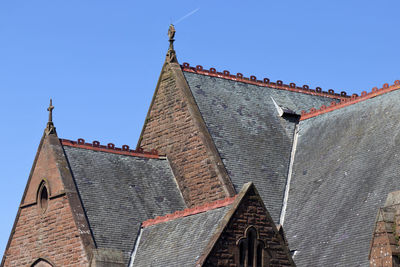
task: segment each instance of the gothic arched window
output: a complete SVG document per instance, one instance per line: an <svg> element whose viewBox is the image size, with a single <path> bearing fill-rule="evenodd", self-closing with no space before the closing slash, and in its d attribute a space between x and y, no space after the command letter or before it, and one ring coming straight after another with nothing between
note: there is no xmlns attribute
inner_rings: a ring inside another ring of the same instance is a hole
<svg viewBox="0 0 400 267"><path fill-rule="evenodd" d="M44 212L46 211L48 206L49 196L48 188L45 181L42 181L39 187L37 195L37 202L42 212Z"/></svg>
<svg viewBox="0 0 400 267"><path fill-rule="evenodd" d="M31 266L32 267L52 267L54 266L47 261L43 259L39 259L35 261Z"/></svg>
<svg viewBox="0 0 400 267"><path fill-rule="evenodd" d="M245 236L238 241L238 259L240 267L264 267L263 262L263 255L265 246L263 241L259 240L257 231L255 227L250 227L245 231Z"/></svg>

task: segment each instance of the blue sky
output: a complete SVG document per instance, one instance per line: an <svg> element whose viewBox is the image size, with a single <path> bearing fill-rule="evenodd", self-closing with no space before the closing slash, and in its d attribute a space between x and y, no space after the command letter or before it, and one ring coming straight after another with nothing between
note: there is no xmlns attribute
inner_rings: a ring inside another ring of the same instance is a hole
<svg viewBox="0 0 400 267"><path fill-rule="evenodd" d="M232 72L290 82L339 91L358 92L400 79L400 73L397 64L400 60L399 37L400 20L398 19L399 1L230 1L138 1L72 0L66 1L22 0L18 1L4 0L0 2L0 101L1 139L0 160L1 164L0 189L0 252L4 251L41 136L46 123L49 98L53 98L55 124L60 137L74 140L81 137L89 141L98 140L103 143L113 142L118 146L125 144L135 147L168 47L167 29L171 22L176 22L175 48L180 63L187 62Z"/></svg>

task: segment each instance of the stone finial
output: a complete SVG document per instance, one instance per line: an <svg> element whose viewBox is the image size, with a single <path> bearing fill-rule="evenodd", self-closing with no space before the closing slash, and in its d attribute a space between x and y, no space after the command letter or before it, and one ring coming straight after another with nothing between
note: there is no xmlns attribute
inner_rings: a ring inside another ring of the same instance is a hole
<svg viewBox="0 0 400 267"><path fill-rule="evenodd" d="M170 24L168 31L169 41L170 42L169 47L167 54L166 60L169 62L177 62L176 55L173 44L175 40L174 41L175 32L176 32L175 28L173 24Z"/></svg>
<svg viewBox="0 0 400 267"><path fill-rule="evenodd" d="M47 107L47 111L49 111L49 117L48 122L52 122L52 111L54 108L54 106L52 104L52 99L50 99L50 104L48 108Z"/></svg>
<svg viewBox="0 0 400 267"><path fill-rule="evenodd" d="M54 106L52 104L52 99L50 99L50 103L48 108L47 109L48 113L49 111L49 116L47 124L45 131L46 136L47 135L52 134L56 134L56 128L55 128L53 123L52 112L54 108Z"/></svg>
<svg viewBox="0 0 400 267"><path fill-rule="evenodd" d="M175 35L176 30L175 29L173 24L170 24L168 32L169 40L170 44L170 48L173 48L173 45L174 39L173 39Z"/></svg>

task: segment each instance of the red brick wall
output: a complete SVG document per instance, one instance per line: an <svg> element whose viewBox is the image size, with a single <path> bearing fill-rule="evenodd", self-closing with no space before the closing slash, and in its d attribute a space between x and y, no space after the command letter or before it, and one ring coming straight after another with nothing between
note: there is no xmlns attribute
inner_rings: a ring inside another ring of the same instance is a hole
<svg viewBox="0 0 400 267"><path fill-rule="evenodd" d="M400 227L394 227L395 224L382 221L378 221L376 225L371 246L370 256L369 259L371 267L396 267L400 266L398 257L393 254L394 250L398 249L398 240L396 240L396 234L391 232L393 230L397 231L397 228L400 228Z"/></svg>
<svg viewBox="0 0 400 267"><path fill-rule="evenodd" d="M15 225L14 232L11 236L11 240L5 253L4 266L31 266L37 258L44 258L58 266L88 266L88 261L80 235L80 233L74 219L67 195L63 194L64 188L56 162L53 149L48 137L44 141L38 157L21 206L18 219ZM37 191L40 185L42 180L45 180L50 196L47 209L43 211L36 202Z"/></svg>
<svg viewBox="0 0 400 267"><path fill-rule="evenodd" d="M271 218L267 213L263 206L262 201L257 194L255 194L254 189L250 189L250 190L241 203L209 255L205 262L205 266L239 266L237 262L238 258L237 256L239 251L236 242L241 238L245 236L245 232L248 227L253 226L256 228L259 234L259 240L263 241L266 247L263 254L264 266L272 267L285 266L293 266L288 254L289 252L284 243L283 239L277 231Z"/></svg>
<svg viewBox="0 0 400 267"><path fill-rule="evenodd" d="M185 97L183 90L177 84L177 80L171 68L167 65L164 70L160 79L159 88L148 116L142 136L138 144L146 150L156 149L161 153L167 155L170 162L184 198L189 206L202 204L227 197L222 185L218 177L215 161L210 158L200 132L188 107L190 104Z"/></svg>
<svg viewBox="0 0 400 267"><path fill-rule="evenodd" d="M76 226L72 214L67 197L65 195L50 200L47 211L43 214L37 205L22 208L10 246L6 252L6 258L4 266L30 266L38 258L46 258L57 266L88 266L88 261Z"/></svg>
<svg viewBox="0 0 400 267"><path fill-rule="evenodd" d="M48 138L45 138L43 142L42 148L41 149L34 169L22 204L24 205L36 202L37 192L39 186L41 182L45 179L49 187L50 195L56 195L63 191L64 189L62 181L60 178L58 167L55 163L56 161L54 152Z"/></svg>

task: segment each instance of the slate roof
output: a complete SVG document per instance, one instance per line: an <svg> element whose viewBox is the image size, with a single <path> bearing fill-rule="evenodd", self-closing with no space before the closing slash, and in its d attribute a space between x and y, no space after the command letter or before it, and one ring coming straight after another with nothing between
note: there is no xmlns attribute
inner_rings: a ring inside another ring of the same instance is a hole
<svg viewBox="0 0 400 267"><path fill-rule="evenodd" d="M154 217L163 215L186 208L167 160L142 158L67 146L63 146L68 161L90 225L97 247L102 248L115 249L123 251L126 264L128 264L133 247L140 229L141 222Z"/></svg>
<svg viewBox="0 0 400 267"><path fill-rule="evenodd" d="M134 254L134 261L132 266L181 266L179 267L193 266L202 254L210 241L211 237L215 234L219 224L233 204L222 207L197 214L179 218L169 221L153 225L143 228L140 236L139 243Z"/></svg>
<svg viewBox="0 0 400 267"><path fill-rule="evenodd" d="M329 105L334 99L325 97L269 88L225 79L197 74L183 71L184 75L225 166L237 192L239 191L243 184L249 181L253 181L264 201L266 206L274 221L278 224L285 189L295 124L294 120L288 120L278 116L278 112L272 99L280 106L300 114L302 110L308 110L314 106Z"/></svg>
<svg viewBox="0 0 400 267"><path fill-rule="evenodd" d="M305 120L300 122L298 142L294 163L287 212L284 227L290 248L298 251L294 258L297 266L368 266L368 253L378 207L382 207L389 192L400 189L399 173L400 169L400 90L385 94Z"/></svg>

